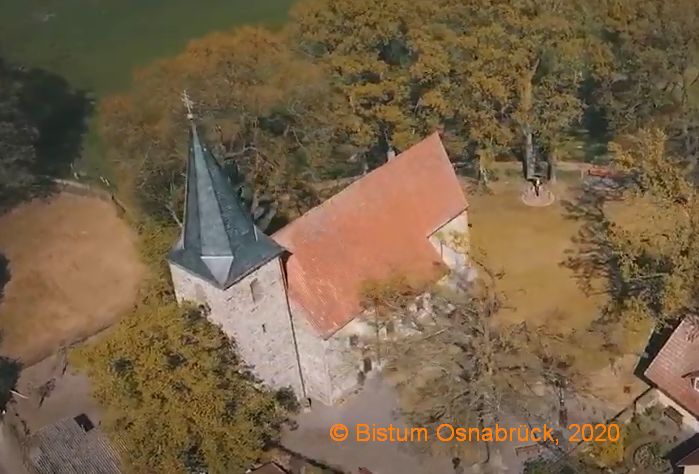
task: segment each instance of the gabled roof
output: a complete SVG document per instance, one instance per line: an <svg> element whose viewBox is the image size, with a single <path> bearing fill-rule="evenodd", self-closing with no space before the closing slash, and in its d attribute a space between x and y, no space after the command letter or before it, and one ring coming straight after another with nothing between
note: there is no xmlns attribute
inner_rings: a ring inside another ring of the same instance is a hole
<svg viewBox="0 0 699 474"><path fill-rule="evenodd" d="M286 474L287 472L275 463L270 462L250 472L250 474Z"/></svg>
<svg viewBox="0 0 699 474"><path fill-rule="evenodd" d="M26 457L34 472L38 474L67 474L80 473L103 474L118 474L122 472L120 459L117 451L112 445L104 433L98 428L90 426L82 427L74 418L67 418L41 429L30 436L27 441L26 448Z"/></svg>
<svg viewBox="0 0 699 474"><path fill-rule="evenodd" d="M684 319L675 330L646 370L645 375L657 388L696 417L699 418L699 392L692 387L692 374L699 369L699 329L688 319Z"/></svg>
<svg viewBox="0 0 699 474"><path fill-rule="evenodd" d="M324 337L329 337L361 312L361 286L367 280L377 280L400 274L414 281L432 280L443 272L442 261L428 239L437 229L466 209L466 199L439 136L435 133L350 185L341 192L297 219L275 234L273 238L290 252L286 267L290 299L305 310L313 327Z"/></svg>
<svg viewBox="0 0 699 474"><path fill-rule="evenodd" d="M696 449L680 460L676 464L681 467L694 466L699 466L699 449Z"/></svg>
<svg viewBox="0 0 699 474"><path fill-rule="evenodd" d="M207 147L200 140L196 125L192 121L190 135L190 144L187 171L184 221L182 234L170 253L169 260L196 275L223 289L227 288L260 266L283 252L275 242L256 228L248 212L244 210L233 188Z"/></svg>

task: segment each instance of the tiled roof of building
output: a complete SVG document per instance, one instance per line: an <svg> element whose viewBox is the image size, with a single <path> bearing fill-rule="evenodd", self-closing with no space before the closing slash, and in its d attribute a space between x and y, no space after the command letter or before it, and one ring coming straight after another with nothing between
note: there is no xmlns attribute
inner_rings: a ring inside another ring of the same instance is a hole
<svg viewBox="0 0 699 474"><path fill-rule="evenodd" d="M699 392L692 387L692 374L696 374L699 369L699 338L698 329L689 319L685 319L675 330L646 370L645 375L657 388L699 419Z"/></svg>
<svg viewBox="0 0 699 474"><path fill-rule="evenodd" d="M677 462L677 466L683 467L692 466L699 466L699 449L696 449L683 458Z"/></svg>
<svg viewBox="0 0 699 474"><path fill-rule="evenodd" d="M27 460L35 473L40 474L118 474L122 472L119 455L104 433L87 421L88 425L81 426L74 418L67 418L56 423L45 427L30 436L25 449Z"/></svg>
<svg viewBox="0 0 699 474"><path fill-rule="evenodd" d="M191 125L189 155L187 173L184 221L182 235L169 254L169 260L220 288L225 289L268 261L282 253L282 249L271 239L256 228L248 212L242 207L239 198L208 148L200 139L196 126L193 121Z"/></svg>
<svg viewBox="0 0 699 474"><path fill-rule="evenodd" d="M427 240L437 229L466 209L466 199L439 136L435 133L350 185L341 192L305 214L275 234L273 238L291 253L286 265L290 299L305 310L313 327L324 337L329 337L361 312L361 286L367 280L375 280L401 274L410 279L423 281L436 278L443 270L439 255Z"/></svg>
<svg viewBox="0 0 699 474"><path fill-rule="evenodd" d="M250 472L250 474L286 474L287 472L280 467L274 463L268 463Z"/></svg>

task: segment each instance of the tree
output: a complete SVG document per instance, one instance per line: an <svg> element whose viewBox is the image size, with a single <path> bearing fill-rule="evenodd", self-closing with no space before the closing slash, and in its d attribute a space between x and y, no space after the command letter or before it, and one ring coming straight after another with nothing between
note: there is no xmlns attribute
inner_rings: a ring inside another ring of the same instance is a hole
<svg viewBox="0 0 699 474"><path fill-rule="evenodd" d="M294 53L283 36L261 28L248 28L223 33L216 33L192 42L183 53L174 58L161 61L136 74L130 93L109 98L101 105L100 112L103 133L118 165L122 184L128 193L135 196L148 214L165 222L180 213L183 196L183 173L186 155L187 125L180 97L183 89L188 90L208 142L214 144L212 150L222 164L243 180L249 189L248 202L274 201L283 213L300 213L318 203L311 184L343 164L333 160L336 131L332 118L334 108L340 108L322 69Z"/></svg>
<svg viewBox="0 0 699 474"><path fill-rule="evenodd" d="M433 289L419 298L422 310L415 308L414 287L400 284L401 278L391 278L383 285L374 282L368 295L370 305L380 315L370 317L396 326L396 335L380 341L367 340L365 346L381 352L385 365L384 376L397 388L401 411L411 424L432 430L443 423L461 426L490 426L496 422L515 420L533 423L550 423L556 414L552 407L557 406L559 390L573 389L573 384L568 385L576 374L571 360L557 345L566 345L561 337L542 328L530 328L525 325L504 326L495 322L494 317L503 303L494 286L494 277L486 276L487 283L481 282L467 293L443 289ZM452 453L473 460L474 450L483 447L477 443L438 443L432 447L451 449Z"/></svg>
<svg viewBox="0 0 699 474"><path fill-rule="evenodd" d="M455 157L488 156L512 149L531 156L534 138L549 148L579 120L584 107L578 91L583 79L594 72L598 63L607 57L602 43L586 29L580 2L545 2L492 0L487 2L446 0L428 1L387 0L380 3L344 0L332 2L316 0L301 3L293 13L294 34L303 50L328 65L360 125L349 134L355 145L366 152L392 144L403 150L429 132L442 128L445 141Z"/></svg>
<svg viewBox="0 0 699 474"><path fill-rule="evenodd" d="M690 0L672 0L661 2L650 0L600 0L595 3L599 22L615 53L612 71L602 83L603 100L606 116L619 133L634 133L638 128L654 126L666 131L675 150L686 157L696 159L699 153L699 142L696 138L698 104L696 98L696 91L699 73L696 67L696 52L699 36L696 26L698 13L695 4Z"/></svg>
<svg viewBox="0 0 699 474"><path fill-rule="evenodd" d="M22 112L20 106L20 91L21 85L15 72L11 67L0 60L0 210L24 196L35 180L33 169L36 159L36 154L34 144L37 137L36 129L29 122Z"/></svg>
<svg viewBox="0 0 699 474"><path fill-rule="evenodd" d="M660 130L641 130L637 134L611 146L617 165L630 176L620 202L606 205L605 216L608 222L606 238L610 249L613 280L612 289L617 310L628 317L647 316L660 323L674 320L695 309L699 286L697 263L699 259L699 246L694 237L698 229L699 204L694 187L689 183L680 161L669 152L665 135Z"/></svg>
<svg viewBox="0 0 699 474"><path fill-rule="evenodd" d="M260 388L247 373L233 351L229 340L206 320L200 309L189 307L180 308L174 303L158 299L142 304L101 341L77 350L71 358L91 376L94 395L106 410L103 425L125 450L123 459L142 472L166 472L170 473L203 472L217 473L244 472L260 455L265 445L275 438L283 414L273 395Z"/></svg>

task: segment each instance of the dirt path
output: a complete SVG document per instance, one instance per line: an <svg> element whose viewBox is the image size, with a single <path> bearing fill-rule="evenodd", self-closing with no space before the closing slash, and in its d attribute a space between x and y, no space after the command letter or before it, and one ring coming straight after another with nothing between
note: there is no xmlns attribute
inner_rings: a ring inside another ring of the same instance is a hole
<svg viewBox="0 0 699 474"><path fill-rule="evenodd" d="M10 280L4 289L4 297L0 307L0 330L3 336L0 353L21 359L27 366L51 354L62 345L87 337L110 325L135 301L143 271L135 246L135 236L126 223L118 217L112 205L96 198L61 193L47 200L35 200L20 206L0 218L0 250L10 262Z"/></svg>

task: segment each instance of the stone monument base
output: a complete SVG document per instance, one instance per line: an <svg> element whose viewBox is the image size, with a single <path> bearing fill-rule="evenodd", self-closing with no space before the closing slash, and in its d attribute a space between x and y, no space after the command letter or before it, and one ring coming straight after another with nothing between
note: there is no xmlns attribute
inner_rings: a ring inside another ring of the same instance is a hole
<svg viewBox="0 0 699 474"><path fill-rule="evenodd" d="M540 184L538 196L533 185L525 188L521 194L520 198L525 205L535 207L545 207L551 205L555 200L554 194L547 188L543 185Z"/></svg>

